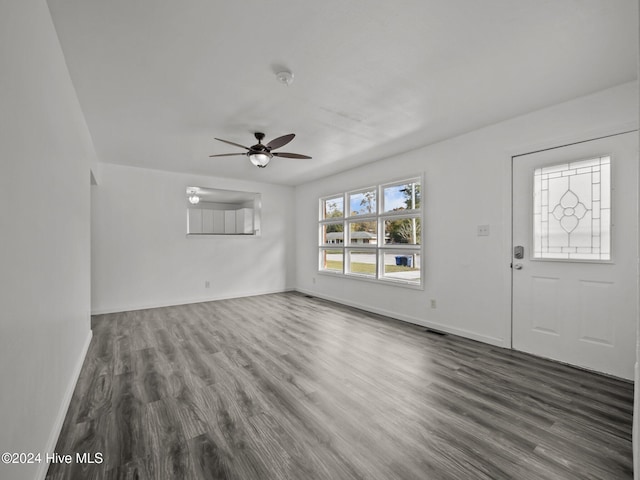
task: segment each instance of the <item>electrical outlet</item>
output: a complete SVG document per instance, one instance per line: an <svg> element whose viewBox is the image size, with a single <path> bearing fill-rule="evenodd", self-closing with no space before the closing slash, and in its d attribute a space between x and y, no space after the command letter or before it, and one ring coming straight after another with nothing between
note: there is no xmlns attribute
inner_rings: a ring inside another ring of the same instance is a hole
<svg viewBox="0 0 640 480"><path fill-rule="evenodd" d="M210 288L210 281L206 280L205 283L205 288Z"/></svg>
<svg viewBox="0 0 640 480"><path fill-rule="evenodd" d="M489 236L490 228L489 230L489 225L478 225L477 230L477 235L480 236Z"/></svg>
<svg viewBox="0 0 640 480"><path fill-rule="evenodd" d="M433 309L437 308L436 307L436 301L435 299L431 299L430 302L430 307Z"/></svg>

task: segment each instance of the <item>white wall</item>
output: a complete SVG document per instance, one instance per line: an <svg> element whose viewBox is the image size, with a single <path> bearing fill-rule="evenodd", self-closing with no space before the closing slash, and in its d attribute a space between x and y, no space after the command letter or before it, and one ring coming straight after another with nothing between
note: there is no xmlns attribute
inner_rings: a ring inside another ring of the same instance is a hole
<svg viewBox="0 0 640 480"><path fill-rule="evenodd" d="M90 336L90 166L95 159L92 143L69 76L45 0L0 1L0 4L0 138L0 452L52 452ZM0 465L0 479L30 479L44 477L46 463L27 465Z"/></svg>
<svg viewBox="0 0 640 480"><path fill-rule="evenodd" d="M101 163L99 186L92 188L92 311L100 313L179 304L282 291L295 287L293 262L295 257L294 228L294 188L288 187L152 170ZM186 236L187 212L185 192L187 185L262 193L262 235L258 237L248 236ZM205 281L210 281L210 287L205 289Z"/></svg>
<svg viewBox="0 0 640 480"><path fill-rule="evenodd" d="M632 434L633 440L633 448L634 480L640 479L640 424L639 420L640 412L640 327L640 308L639 308L637 320L636 345L636 357L634 383L634 399L633 422L633 430ZM640 257L638 259L639 289L640 287ZM638 213L640 214L640 197L639 195ZM638 119L640 123L640 108L638 111ZM639 256L640 254L640 245L639 243L638 250ZM638 64L640 67L640 54ZM640 289L638 297L640 300ZM639 85L639 95L640 93L640 83ZM639 217L639 225L640 223L640 216ZM640 161L640 156L638 160Z"/></svg>
<svg viewBox="0 0 640 480"><path fill-rule="evenodd" d="M296 276L299 290L398 318L502 346L510 346L510 159L512 155L614 132L628 127L637 128L638 83L634 82L523 116L341 174L299 186L296 190L297 265ZM426 175L423 188L425 212L424 238L425 244L425 291L415 290L318 274L318 227L317 223L318 197L413 175L422 172ZM490 237L477 237L477 225L490 225ZM429 308L430 299L437 300L437 309Z"/></svg>

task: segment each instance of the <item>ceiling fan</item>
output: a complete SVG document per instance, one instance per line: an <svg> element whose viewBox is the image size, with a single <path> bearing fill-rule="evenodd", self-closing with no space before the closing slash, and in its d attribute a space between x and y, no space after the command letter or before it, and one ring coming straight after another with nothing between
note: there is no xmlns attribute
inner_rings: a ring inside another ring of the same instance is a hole
<svg viewBox="0 0 640 480"><path fill-rule="evenodd" d="M265 134L260 132L254 132L255 137L259 142L255 145L248 147L229 141L218 138L216 140L248 150L242 153L235 153L211 155L209 157L216 157L240 155L244 155L248 156L252 164L260 168L265 168L273 157L277 157L299 159L311 159L312 157L295 153L273 152L272 151L285 145L292 141L296 134L288 134L274 139L265 145L260 142L265 138Z"/></svg>

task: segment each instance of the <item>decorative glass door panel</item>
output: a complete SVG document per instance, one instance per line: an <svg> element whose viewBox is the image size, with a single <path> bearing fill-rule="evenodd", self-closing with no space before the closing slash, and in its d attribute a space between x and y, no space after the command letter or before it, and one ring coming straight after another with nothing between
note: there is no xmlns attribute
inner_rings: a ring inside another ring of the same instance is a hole
<svg viewBox="0 0 640 480"><path fill-rule="evenodd" d="M536 168L534 172L533 245L533 259L589 260L607 261L611 259L610 239L611 215L610 157L606 156L593 159Z"/></svg>

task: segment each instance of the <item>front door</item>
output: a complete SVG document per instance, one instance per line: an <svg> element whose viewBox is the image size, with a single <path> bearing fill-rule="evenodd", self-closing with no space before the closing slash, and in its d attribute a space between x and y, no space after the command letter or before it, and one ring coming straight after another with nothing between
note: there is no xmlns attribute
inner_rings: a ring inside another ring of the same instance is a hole
<svg viewBox="0 0 640 480"><path fill-rule="evenodd" d="M637 306L638 192L638 150L637 131L519 156L513 157L513 237L512 280L513 290L512 343L514 349L627 379L632 379L635 360Z"/></svg>

